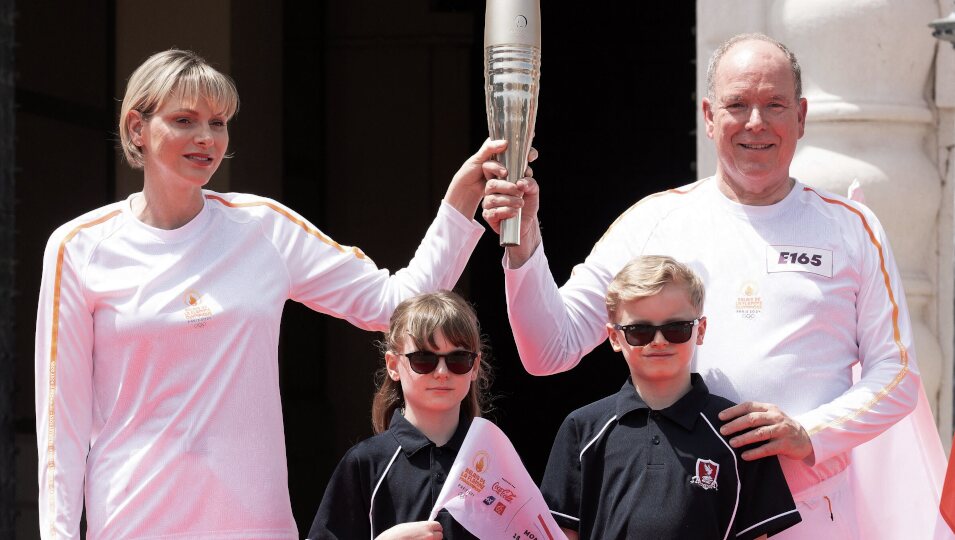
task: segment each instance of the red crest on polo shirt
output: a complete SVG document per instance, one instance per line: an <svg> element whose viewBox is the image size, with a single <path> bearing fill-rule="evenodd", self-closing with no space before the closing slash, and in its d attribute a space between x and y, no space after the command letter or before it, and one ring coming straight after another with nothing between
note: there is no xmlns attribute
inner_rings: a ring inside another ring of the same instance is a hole
<svg viewBox="0 0 955 540"><path fill-rule="evenodd" d="M695 484L706 490L713 489L717 489L717 479L719 468L719 464L711 460L698 458L696 464L696 475L691 478L690 483Z"/></svg>

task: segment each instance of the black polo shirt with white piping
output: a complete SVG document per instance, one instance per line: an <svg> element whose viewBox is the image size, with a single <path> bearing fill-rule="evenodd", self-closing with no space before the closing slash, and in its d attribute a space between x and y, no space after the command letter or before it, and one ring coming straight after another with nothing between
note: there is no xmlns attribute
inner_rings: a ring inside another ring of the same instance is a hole
<svg viewBox="0 0 955 540"><path fill-rule="evenodd" d="M393 414L389 429L352 447L339 463L327 485L322 501L314 519L308 538L313 540L374 538L394 525L427 519L470 426L470 420L462 416L452 438L439 448L397 411ZM442 508L436 519L443 526L443 537L449 539L475 539Z"/></svg>
<svg viewBox="0 0 955 540"><path fill-rule="evenodd" d="M718 413L734 404L730 400L710 394L700 375L693 373L690 391L670 407L655 412L642 400L629 378L618 393L576 410L565 419L554 442L542 484L543 496L560 526L579 531L581 539L749 539L781 531L801 521L776 457L745 462L717 430L725 423L718 419Z"/></svg>

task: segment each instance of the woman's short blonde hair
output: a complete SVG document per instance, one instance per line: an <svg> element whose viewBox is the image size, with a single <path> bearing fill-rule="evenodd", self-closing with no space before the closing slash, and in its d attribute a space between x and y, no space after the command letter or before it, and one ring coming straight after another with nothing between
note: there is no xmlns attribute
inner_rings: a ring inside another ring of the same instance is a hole
<svg viewBox="0 0 955 540"><path fill-rule="evenodd" d="M137 110L146 120L159 109L171 95L175 95L187 106L193 105L201 99L205 99L216 112L228 121L237 111L239 103L237 91L232 79L211 67L202 57L191 51L169 49L152 55L135 70L128 81L118 123L121 146L129 166L138 169L144 166L143 149L133 144L127 121L130 111Z"/></svg>
<svg viewBox="0 0 955 540"><path fill-rule="evenodd" d="M659 293L664 286L671 283L685 288L691 304L698 314L702 313L705 296L705 288L699 276L686 265L668 256L644 255L633 259L622 268L609 284L606 299L606 306L610 322L617 322L616 313L621 303L651 296Z"/></svg>

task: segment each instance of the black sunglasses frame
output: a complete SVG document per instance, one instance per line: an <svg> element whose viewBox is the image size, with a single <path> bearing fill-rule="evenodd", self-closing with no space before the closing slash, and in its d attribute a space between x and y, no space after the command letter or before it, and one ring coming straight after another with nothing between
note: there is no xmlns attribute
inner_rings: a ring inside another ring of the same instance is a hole
<svg viewBox="0 0 955 540"><path fill-rule="evenodd" d="M448 371L457 375L463 375L471 372L478 354L474 352L465 350L459 350L441 354L430 351L422 350L401 354L408 358L410 368L416 373L424 375L431 373L437 368L440 359L444 358ZM462 366L466 366L465 370Z"/></svg>
<svg viewBox="0 0 955 540"><path fill-rule="evenodd" d="M705 317L701 316L695 319L686 321L676 321L660 325L638 324L622 325L613 323L613 328L622 332L628 344L632 346L645 346L654 340L658 331L662 333L664 339L671 344L681 344L690 340L693 334L693 330Z"/></svg>

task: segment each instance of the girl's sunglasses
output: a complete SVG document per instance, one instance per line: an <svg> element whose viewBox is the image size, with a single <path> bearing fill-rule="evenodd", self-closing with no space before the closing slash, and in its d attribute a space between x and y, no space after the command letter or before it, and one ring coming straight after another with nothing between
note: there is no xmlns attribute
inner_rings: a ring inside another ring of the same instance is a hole
<svg viewBox="0 0 955 540"><path fill-rule="evenodd" d="M694 329L704 317L688 321L676 321L661 325L638 324L624 325L614 324L613 327L617 330L622 331L628 344L632 346L644 346L653 341L658 331L662 333L665 340L673 344L679 344L687 342L691 337Z"/></svg>
<svg viewBox="0 0 955 540"><path fill-rule="evenodd" d="M441 354L429 351L416 351L402 354L408 359L411 369L418 374L428 374L434 371L437 367L440 358L444 358L448 370L455 374L462 375L470 372L478 355L477 353L464 350L460 350Z"/></svg>

